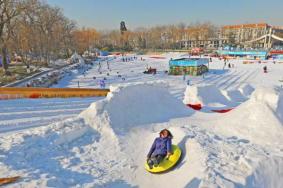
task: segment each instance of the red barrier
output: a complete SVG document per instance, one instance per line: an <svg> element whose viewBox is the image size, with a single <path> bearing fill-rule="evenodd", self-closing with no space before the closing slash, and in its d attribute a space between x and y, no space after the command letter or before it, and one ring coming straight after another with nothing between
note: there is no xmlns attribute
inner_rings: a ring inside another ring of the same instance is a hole
<svg viewBox="0 0 283 188"><path fill-rule="evenodd" d="M195 110L201 110L202 109L202 105L200 104L187 104L187 106Z"/></svg>
<svg viewBox="0 0 283 188"><path fill-rule="evenodd" d="M28 97L34 99L40 98L40 94L36 93L33 93Z"/></svg>
<svg viewBox="0 0 283 188"><path fill-rule="evenodd" d="M228 109L216 110L212 110L213 112L222 113L226 113L234 109L232 108Z"/></svg>
<svg viewBox="0 0 283 188"><path fill-rule="evenodd" d="M188 104L185 106L187 106L195 110L200 111L202 109L202 105L200 104ZM220 113L226 113L234 109L235 108L228 108L226 109L214 110L210 110L213 112Z"/></svg>

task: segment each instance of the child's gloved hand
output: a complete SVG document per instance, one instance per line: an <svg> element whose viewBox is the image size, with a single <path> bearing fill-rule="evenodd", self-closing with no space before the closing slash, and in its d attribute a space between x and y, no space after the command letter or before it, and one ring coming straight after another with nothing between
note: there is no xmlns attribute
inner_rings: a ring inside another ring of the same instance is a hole
<svg viewBox="0 0 283 188"><path fill-rule="evenodd" d="M167 152L166 158L168 161L169 157L173 154L171 152Z"/></svg>
<svg viewBox="0 0 283 188"><path fill-rule="evenodd" d="M172 152L167 152L167 156L169 156L173 154Z"/></svg>

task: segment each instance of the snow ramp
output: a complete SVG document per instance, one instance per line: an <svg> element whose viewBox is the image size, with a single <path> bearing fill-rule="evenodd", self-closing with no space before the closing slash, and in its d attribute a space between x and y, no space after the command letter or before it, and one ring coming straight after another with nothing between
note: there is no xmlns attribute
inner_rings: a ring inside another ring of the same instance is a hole
<svg viewBox="0 0 283 188"><path fill-rule="evenodd" d="M86 110L80 114L94 129L103 130L110 128L114 131L115 134L125 134L129 129L147 124L168 122L172 118L189 117L194 112L190 109L186 108L182 102L175 98L170 94L166 84L162 82L152 83L140 83L115 87L110 87L110 92L105 99L94 103Z"/></svg>
<svg viewBox="0 0 283 188"><path fill-rule="evenodd" d="M237 135L241 137L249 140L255 143L262 145L268 145L283 144L283 138L282 113L282 94L281 94L274 90L265 88L257 88L249 100L243 103L229 113L223 115L223 117L215 122L214 130L215 130L222 134L229 136Z"/></svg>
<svg viewBox="0 0 283 188"><path fill-rule="evenodd" d="M196 110L201 110L201 108L203 112L212 112L225 113L230 111L241 103L246 101L248 98L249 92L252 89L248 88L242 88L238 90L221 90L214 85L203 85L201 86L187 86L186 90L184 95L185 95L183 102L188 106Z"/></svg>
<svg viewBox="0 0 283 188"><path fill-rule="evenodd" d="M231 103L230 102L221 92L216 86L212 85L207 85L203 86L187 86L185 93L185 97L183 102L186 104L200 104L203 106L212 105L223 106L228 105Z"/></svg>

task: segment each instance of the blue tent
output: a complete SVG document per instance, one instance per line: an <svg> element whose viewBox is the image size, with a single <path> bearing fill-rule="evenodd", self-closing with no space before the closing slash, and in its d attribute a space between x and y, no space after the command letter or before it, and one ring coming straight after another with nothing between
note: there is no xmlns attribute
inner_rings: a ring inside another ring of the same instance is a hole
<svg viewBox="0 0 283 188"><path fill-rule="evenodd" d="M108 56L109 54L109 52L107 51L100 51L100 56Z"/></svg>
<svg viewBox="0 0 283 188"><path fill-rule="evenodd" d="M195 67L207 64L209 63L209 60L206 58L182 58L178 59L174 59L169 61L169 66L191 66Z"/></svg>
<svg viewBox="0 0 283 188"><path fill-rule="evenodd" d="M195 75L193 76L201 75L206 72L208 71L208 67L206 66L209 62L209 59L207 58L181 58L177 59L171 59L169 62L169 74L174 75L185 75L183 74L190 75Z"/></svg>

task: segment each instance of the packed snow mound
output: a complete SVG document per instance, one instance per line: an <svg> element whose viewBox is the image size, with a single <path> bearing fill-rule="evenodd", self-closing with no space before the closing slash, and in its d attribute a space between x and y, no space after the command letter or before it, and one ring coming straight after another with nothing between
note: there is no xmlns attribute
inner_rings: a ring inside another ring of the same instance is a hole
<svg viewBox="0 0 283 188"><path fill-rule="evenodd" d="M124 85L125 86L110 87L110 91L105 99L94 103L86 110L79 115L86 119L95 129L106 130L109 132L109 128L113 129L115 134L125 134L130 129L141 125L148 124L167 122L172 118L187 117L189 116L194 112L190 109L186 108L184 104L169 93L168 86L162 82L160 83L140 83Z"/></svg>
<svg viewBox="0 0 283 188"><path fill-rule="evenodd" d="M247 98L239 91L241 90L231 90L227 91L227 93L229 100L236 102L243 102L247 100Z"/></svg>
<svg viewBox="0 0 283 188"><path fill-rule="evenodd" d="M222 90L218 89L215 85L205 85L203 86L187 86L185 93L185 97L183 101L186 104L200 104L203 106L212 106L217 107L222 106L226 106L231 104L231 101L228 100L221 91Z"/></svg>
<svg viewBox="0 0 283 188"><path fill-rule="evenodd" d="M247 182L245 187L264 188L270 187L271 188L279 188L283 187L283 183L282 179L283 175L283 168L282 170L283 162L283 158L279 157L273 157L259 163L258 167L254 170L253 174L249 176L246 180L246 182Z"/></svg>
<svg viewBox="0 0 283 188"><path fill-rule="evenodd" d="M75 53L71 56L70 61L74 63L78 63L83 64L84 62L84 58L83 60L82 56L78 55L80 54Z"/></svg>
<svg viewBox="0 0 283 188"><path fill-rule="evenodd" d="M278 117L282 123L283 121L283 94L282 92L279 96L278 104L277 107L276 112L278 116Z"/></svg>
<svg viewBox="0 0 283 188"><path fill-rule="evenodd" d="M243 96L248 97L253 93L255 89L249 84L246 84L242 86L239 88L239 90L242 94Z"/></svg>
<svg viewBox="0 0 283 188"><path fill-rule="evenodd" d="M279 103L279 99L280 93L279 93L273 89L262 87L257 89L256 89L254 93L252 94L251 99L252 102L264 103L270 107L274 110L278 108L277 107Z"/></svg>
<svg viewBox="0 0 283 188"><path fill-rule="evenodd" d="M64 66L68 64L69 64L69 62L63 59L59 59L55 61L53 61L49 62L53 65L58 66Z"/></svg>
<svg viewBox="0 0 283 188"><path fill-rule="evenodd" d="M258 88L252 95L250 99L239 106L229 113L225 114L222 118L217 120L214 130L226 135L231 136L237 135L241 137L262 145L266 145L283 144L283 130L282 123L278 117L279 115L276 109L278 109L278 105L281 100L279 100L279 94L274 90L263 88Z"/></svg>

